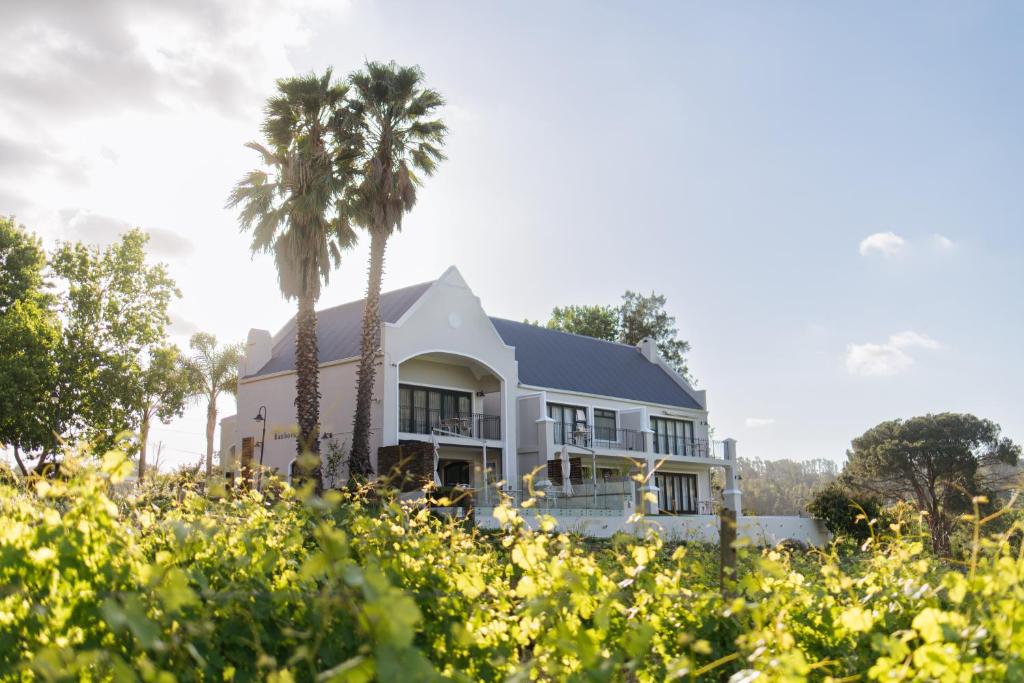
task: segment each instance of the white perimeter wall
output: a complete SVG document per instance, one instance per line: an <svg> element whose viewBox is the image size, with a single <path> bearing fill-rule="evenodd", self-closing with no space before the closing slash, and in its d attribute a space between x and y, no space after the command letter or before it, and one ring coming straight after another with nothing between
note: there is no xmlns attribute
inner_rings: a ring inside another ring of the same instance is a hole
<svg viewBox="0 0 1024 683"><path fill-rule="evenodd" d="M720 518L714 515L665 516L646 516L640 522L630 523L627 516L604 517L571 515L559 513L552 516L556 519L558 529L592 537L607 538L617 533L625 533L641 535L649 528L655 529L664 540L718 543ZM756 546L771 546L788 539L798 540L813 546L824 546L830 542L830 535L820 520L808 518L785 516L741 517L736 524L738 537L749 539ZM483 528L498 529L498 521L485 509L478 509L477 524ZM530 528L539 528L538 513L519 509L520 513Z"/></svg>

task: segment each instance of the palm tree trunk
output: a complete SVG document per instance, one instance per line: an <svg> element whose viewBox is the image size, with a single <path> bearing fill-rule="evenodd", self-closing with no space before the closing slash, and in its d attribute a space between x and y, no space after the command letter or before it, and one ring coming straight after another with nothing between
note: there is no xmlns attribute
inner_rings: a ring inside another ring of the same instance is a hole
<svg viewBox="0 0 1024 683"><path fill-rule="evenodd" d="M217 409L216 404L216 397L211 395L208 402L206 432L206 474L207 478L212 477L214 436L216 424Z"/></svg>
<svg viewBox="0 0 1024 683"><path fill-rule="evenodd" d="M361 356L358 370L357 397L353 428L353 442L349 465L350 479L366 479L373 475L369 444L372 402L375 378L375 362L380 343L380 296L386 240L383 230L375 230L371 237L369 274L362 323Z"/></svg>
<svg viewBox="0 0 1024 683"><path fill-rule="evenodd" d="M318 364L317 323L313 296L305 291L299 298L299 308L296 320L296 363L297 373L296 396L297 421L299 430L297 442L297 452L299 476L300 480L312 478L320 491L319 434L319 392L318 388L319 370ZM315 462L310 460L311 455Z"/></svg>
<svg viewBox="0 0 1024 683"><path fill-rule="evenodd" d="M150 426L148 409L143 411L139 434L140 442L139 456L138 477L139 483L144 480L146 468L147 445Z"/></svg>

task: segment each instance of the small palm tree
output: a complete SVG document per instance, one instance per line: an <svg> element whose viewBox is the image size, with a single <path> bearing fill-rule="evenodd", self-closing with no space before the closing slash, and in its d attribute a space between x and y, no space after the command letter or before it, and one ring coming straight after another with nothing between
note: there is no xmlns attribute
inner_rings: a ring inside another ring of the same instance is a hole
<svg viewBox="0 0 1024 683"><path fill-rule="evenodd" d="M385 250L388 238L401 227L403 215L413 208L420 179L417 173L432 175L438 162L445 158L441 151L447 127L435 114L445 101L437 91L423 87L424 73L418 68L371 62L361 71L349 76L354 92L353 110L357 117L365 152L361 165L361 180L353 196L352 207L353 220L371 235L369 272L362 324L361 355L358 369L357 402L354 419L350 472L353 477L364 478L373 474L369 456L369 435L375 371L374 361L380 345L380 313L379 306Z"/></svg>
<svg viewBox="0 0 1024 683"><path fill-rule="evenodd" d="M297 299L296 332L296 402L298 431L297 450L300 477L315 477L319 484L319 465L303 466L309 454L319 460L319 372L315 304L333 269L340 264L341 254L355 243L356 236L348 221L344 197L354 177L353 166L358 150L358 136L346 105L347 85L333 81L330 68L321 77L313 74L276 81L278 92L268 100L262 129L267 145L251 142L246 145L258 152L266 168L252 171L236 185L229 198L227 208L240 207L239 221L243 230L252 231L251 251L274 254L280 288L286 299Z"/></svg>
<svg viewBox="0 0 1024 683"><path fill-rule="evenodd" d="M217 399L225 393L237 396L238 365L241 358L243 346L239 343L219 347L215 335L200 332L193 335L190 340L190 346L194 353L188 362L199 396L207 401L206 447L206 476L211 477L213 466L214 436L217 419Z"/></svg>

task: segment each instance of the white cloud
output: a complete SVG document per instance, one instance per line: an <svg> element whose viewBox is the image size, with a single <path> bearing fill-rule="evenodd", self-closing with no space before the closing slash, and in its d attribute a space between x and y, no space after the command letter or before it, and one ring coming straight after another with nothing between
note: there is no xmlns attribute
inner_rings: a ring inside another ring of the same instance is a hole
<svg viewBox="0 0 1024 683"><path fill-rule="evenodd" d="M65 224L73 239L79 239L103 247L110 245L132 226L126 221L80 209L66 209L60 212ZM147 252L158 257L173 258L187 256L195 250L195 244L177 232L160 228L144 228L150 239L147 245Z"/></svg>
<svg viewBox="0 0 1024 683"><path fill-rule="evenodd" d="M908 353L908 349L935 350L941 348L941 343L925 335L911 331L905 331L891 335L886 343L848 344L845 359L845 366L848 373L855 375L880 377L898 374L910 368L915 362L915 358Z"/></svg>
<svg viewBox="0 0 1024 683"><path fill-rule="evenodd" d="M940 234L934 234L932 237L932 243L935 248L941 251L952 251L956 246L955 242L947 237Z"/></svg>
<svg viewBox="0 0 1024 683"><path fill-rule="evenodd" d="M757 428L772 425L777 421L773 418L757 418L749 417L745 419L745 426L748 428Z"/></svg>
<svg viewBox="0 0 1024 683"><path fill-rule="evenodd" d="M933 350L941 348L941 344L937 341L925 335L908 330L892 335L889 340L889 345L894 347L903 349L910 348L919 348Z"/></svg>
<svg viewBox="0 0 1024 683"><path fill-rule="evenodd" d="M906 240L900 236L892 232L879 232L868 236L861 241L859 245L859 253L863 256L867 256L873 253L877 253L885 257L892 257L896 255L906 247Z"/></svg>

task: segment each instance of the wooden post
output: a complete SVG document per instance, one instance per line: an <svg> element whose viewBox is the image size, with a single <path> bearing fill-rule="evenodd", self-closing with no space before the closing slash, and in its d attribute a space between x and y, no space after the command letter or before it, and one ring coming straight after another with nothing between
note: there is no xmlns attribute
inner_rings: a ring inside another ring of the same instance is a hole
<svg viewBox="0 0 1024 683"><path fill-rule="evenodd" d="M721 557L720 570L720 584L723 595L727 594L727 583L735 580L737 561L736 541L737 537L736 512L725 507L720 514L720 553Z"/></svg>

